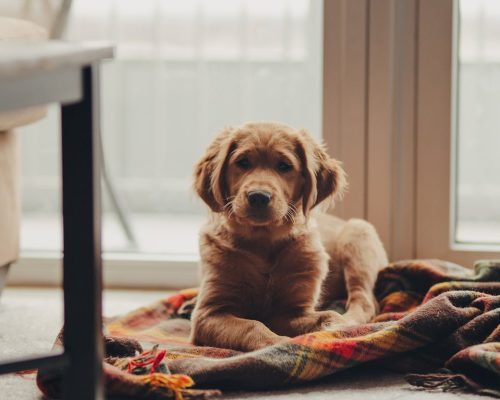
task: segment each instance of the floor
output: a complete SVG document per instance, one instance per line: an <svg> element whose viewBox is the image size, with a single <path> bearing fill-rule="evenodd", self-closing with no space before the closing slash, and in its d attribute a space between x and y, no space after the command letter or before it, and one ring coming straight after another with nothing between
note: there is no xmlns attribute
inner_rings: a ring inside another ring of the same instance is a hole
<svg viewBox="0 0 500 400"><path fill-rule="evenodd" d="M0 359L48 351L60 328L62 320L62 293L59 289L25 288L7 288L0 300ZM402 375L380 371L366 370L348 371L319 382L286 390L258 392L231 392L223 394L225 399L242 399L269 400L286 399L294 400L304 397L313 400L332 398L350 400L394 400L398 399L437 400L486 399L478 396L437 392L429 393L411 387L404 380ZM107 290L104 294L104 315L119 314L152 302L165 295L167 292L155 291ZM42 398L35 385L33 376L10 376L0 376L0 399L5 400L38 400Z"/></svg>

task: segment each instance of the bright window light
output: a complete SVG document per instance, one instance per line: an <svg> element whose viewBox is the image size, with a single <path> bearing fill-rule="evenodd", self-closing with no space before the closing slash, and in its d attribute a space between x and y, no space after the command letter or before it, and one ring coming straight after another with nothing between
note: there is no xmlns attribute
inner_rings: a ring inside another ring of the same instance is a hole
<svg viewBox="0 0 500 400"><path fill-rule="evenodd" d="M117 45L116 59L102 66L102 123L104 158L108 178L103 181L104 219L104 248L106 252L131 252L167 254L197 254L197 228L205 217L205 208L190 189L193 166L215 134L226 126L252 120L275 120L306 128L319 137L321 131L322 77L322 2L318 0L206 0L73 0L64 38L71 40L107 40ZM24 251L59 251L61 247L59 143L58 110L54 107L42 122L22 129L23 198L22 247Z"/></svg>

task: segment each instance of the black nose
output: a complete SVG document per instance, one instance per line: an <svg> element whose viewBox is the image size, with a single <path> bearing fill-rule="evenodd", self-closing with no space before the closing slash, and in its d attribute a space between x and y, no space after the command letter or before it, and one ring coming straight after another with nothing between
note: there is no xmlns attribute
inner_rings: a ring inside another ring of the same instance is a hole
<svg viewBox="0 0 500 400"><path fill-rule="evenodd" d="M271 199L271 194L267 192L263 191L250 191L247 195L247 200L251 207L256 208L264 208L270 203Z"/></svg>

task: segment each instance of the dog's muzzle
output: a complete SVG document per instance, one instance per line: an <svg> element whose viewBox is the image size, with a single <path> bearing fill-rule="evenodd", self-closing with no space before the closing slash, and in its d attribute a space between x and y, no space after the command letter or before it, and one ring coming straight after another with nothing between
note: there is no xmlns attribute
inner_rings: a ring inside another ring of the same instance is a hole
<svg viewBox="0 0 500 400"><path fill-rule="evenodd" d="M255 191L251 191L247 193L247 199L248 203L252 209L257 210L262 210L266 208L269 204L271 200L271 195L269 192L257 190Z"/></svg>

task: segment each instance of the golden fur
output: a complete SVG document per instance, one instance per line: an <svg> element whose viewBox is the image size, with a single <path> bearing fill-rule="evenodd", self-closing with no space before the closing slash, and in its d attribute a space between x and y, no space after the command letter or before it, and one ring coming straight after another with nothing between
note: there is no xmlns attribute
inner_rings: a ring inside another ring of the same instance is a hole
<svg viewBox="0 0 500 400"><path fill-rule="evenodd" d="M213 212L200 234L202 280L198 301L192 316L191 340L195 344L250 351L285 340L290 337L313 331L332 328L336 324L366 323L376 312L377 304L373 295L373 287L379 269L388 263L385 251L373 226L366 221L354 219L347 221L325 214L313 215L312 210L319 204L340 194L345 186L345 174L339 162L333 159L304 131L298 131L281 123L248 123L240 127L226 129L217 136L195 168L195 190ZM347 295L348 301L347 313L341 315L333 311L321 311L321 307Z"/></svg>

